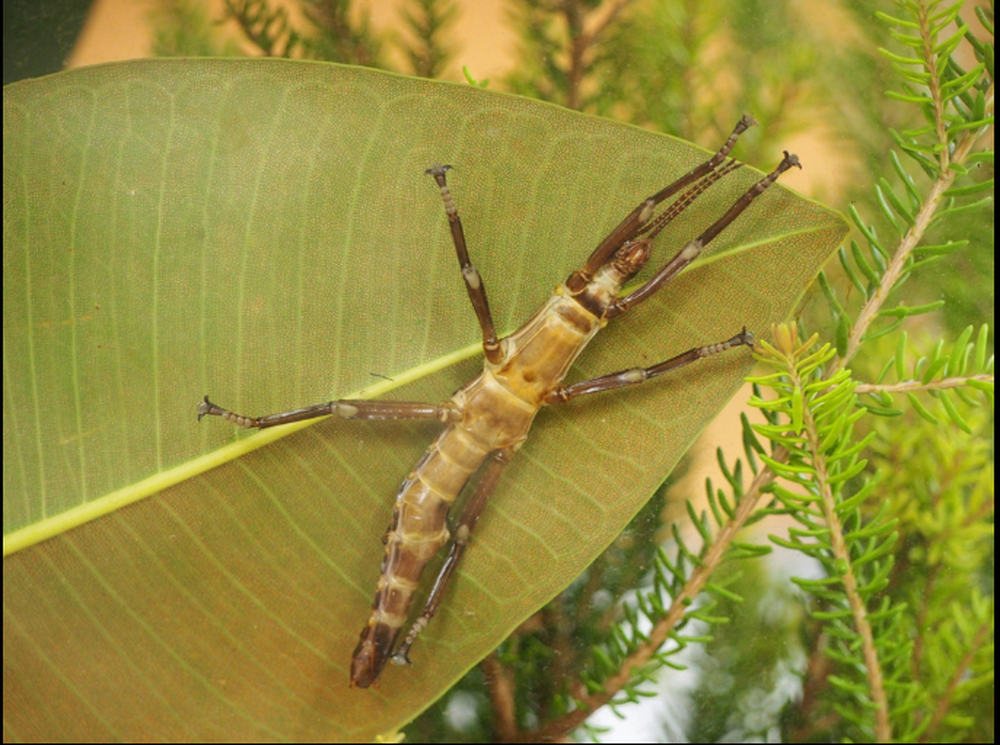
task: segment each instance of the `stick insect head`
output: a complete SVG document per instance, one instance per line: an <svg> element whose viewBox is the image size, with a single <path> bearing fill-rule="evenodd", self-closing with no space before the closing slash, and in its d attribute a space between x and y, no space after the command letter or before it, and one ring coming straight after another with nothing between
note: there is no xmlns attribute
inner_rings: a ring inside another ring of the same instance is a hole
<svg viewBox="0 0 1000 745"><path fill-rule="evenodd" d="M619 287L640 272L652 256L652 240L639 240L637 241L628 241L617 250L610 261L605 265L615 274Z"/></svg>
<svg viewBox="0 0 1000 745"><path fill-rule="evenodd" d="M652 250L651 240L646 239L631 241L627 241L603 264L597 269L592 278L578 293L568 293L591 313L602 318L609 307L617 298L624 284L638 273L650 259Z"/></svg>

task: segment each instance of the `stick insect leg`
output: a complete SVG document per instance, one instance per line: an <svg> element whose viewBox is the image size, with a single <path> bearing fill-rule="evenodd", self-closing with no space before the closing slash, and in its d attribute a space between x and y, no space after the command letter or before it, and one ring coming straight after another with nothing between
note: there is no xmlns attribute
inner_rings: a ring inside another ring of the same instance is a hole
<svg viewBox="0 0 1000 745"><path fill-rule="evenodd" d="M744 328L742 332L725 341L701 347L694 348L663 362L648 368L634 368L576 383L569 386L560 386L549 393L545 400L546 404L562 403L581 396L638 384L659 376L695 361L724 351L728 349L744 345L753 347L755 337Z"/></svg>
<svg viewBox="0 0 1000 745"><path fill-rule="evenodd" d="M723 163L742 133L757 123L751 115L744 114L723 146L709 159L669 185L646 199L641 203L609 234L599 244L592 253L583 269L579 270L569 277L565 284L572 293L579 292L592 279L595 272L610 259L623 243L634 238L639 230L649 221L656 206L686 187L702 179Z"/></svg>
<svg viewBox="0 0 1000 745"><path fill-rule="evenodd" d="M458 407L450 401L438 404L411 402L367 400L336 400L299 409L258 417L250 417L238 414L218 406L205 397L197 408L199 421L205 416L218 416L239 426L247 428L266 428L335 414L343 418L363 420L436 419L444 423L461 421L462 415Z"/></svg>
<svg viewBox="0 0 1000 745"><path fill-rule="evenodd" d="M483 346L487 359L494 364L501 360L500 344L494 326L482 277L470 261L461 220L446 180L446 172L453 167L449 165L434 165L424 173L432 176L439 187L444 204L455 249L463 278L465 282L468 294L480 325L483 337Z"/></svg>
<svg viewBox="0 0 1000 745"><path fill-rule="evenodd" d="M454 531L450 549L421 614L413 624L404 640L397 649L392 658L396 664L409 664L408 652L417 637L426 627L437 611L445 591L468 544L470 535L480 517L489 498L494 491L502 473L513 457L513 449L504 449L494 451L466 506Z"/></svg>
<svg viewBox="0 0 1000 745"><path fill-rule="evenodd" d="M695 239L687 244L645 284L633 292L610 305L605 315L608 319L616 317L650 297L697 258L708 244L729 225L761 194L774 183L781 174L793 167L801 167L796 155L791 155L786 151L783 159L776 169L755 184L734 203L727 212ZM650 233L646 240L652 240L659 231L659 227Z"/></svg>

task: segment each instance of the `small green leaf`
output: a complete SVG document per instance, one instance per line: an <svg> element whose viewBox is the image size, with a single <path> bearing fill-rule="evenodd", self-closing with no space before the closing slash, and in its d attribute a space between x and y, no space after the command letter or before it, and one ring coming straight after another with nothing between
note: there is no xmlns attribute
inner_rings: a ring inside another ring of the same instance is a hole
<svg viewBox="0 0 1000 745"><path fill-rule="evenodd" d="M924 45L923 39L918 36L912 36L901 33L893 29L889 29L889 33L895 40L904 45L916 49L922 49Z"/></svg>
<svg viewBox="0 0 1000 745"><path fill-rule="evenodd" d="M828 477L828 483L835 485L839 484L852 478L863 471L867 464L867 460L861 460L850 467L846 470L838 474Z"/></svg>
<svg viewBox="0 0 1000 745"><path fill-rule="evenodd" d="M837 354L841 357L846 357L850 338L850 324L846 314L838 319L835 338Z"/></svg>
<svg viewBox="0 0 1000 745"><path fill-rule="evenodd" d="M857 266L871 283L876 286L878 285L880 280L878 275L868 262L857 241L852 240L851 245L852 255Z"/></svg>
<svg viewBox="0 0 1000 745"><path fill-rule="evenodd" d="M994 189L994 179L991 178L978 183L962 187L955 187L944 192L944 196L949 197L969 196Z"/></svg>
<svg viewBox="0 0 1000 745"><path fill-rule="evenodd" d="M977 201L956 207L954 207L940 211L934 216L932 222L937 222L971 212L978 212L992 204L992 197L987 197Z"/></svg>
<svg viewBox="0 0 1000 745"><path fill-rule="evenodd" d="M951 399L948 391L941 391L940 399L949 416L957 426L968 434L972 434L972 429L958 411Z"/></svg>
<svg viewBox="0 0 1000 745"><path fill-rule="evenodd" d="M896 377L898 381L902 381L906 380L905 362L905 357L907 338L907 333L904 331L899 334L894 358Z"/></svg>
<svg viewBox="0 0 1000 745"><path fill-rule="evenodd" d="M921 59L916 57L906 57L895 54L883 48L878 48L878 52L888 59L902 65L923 66L925 62Z"/></svg>
<svg viewBox="0 0 1000 745"><path fill-rule="evenodd" d="M960 25L959 29L950 37L936 46L934 49L935 54L942 58L948 57L954 51L965 36L968 31L968 27L964 25ZM961 4L957 2L954 7L960 8ZM977 72L976 77L979 77Z"/></svg>
<svg viewBox="0 0 1000 745"><path fill-rule="evenodd" d="M837 299L835 293L826 276L825 272L821 271L817 278L822 291L826 297L832 308L834 315L839 317L844 314L844 310Z"/></svg>
<svg viewBox="0 0 1000 745"><path fill-rule="evenodd" d="M793 390L792 397L792 403L791 426L793 431L798 433L802 431L804 427L803 422L803 405L802 390L797 387Z"/></svg>
<svg viewBox="0 0 1000 745"><path fill-rule="evenodd" d="M930 255L934 256L941 255L948 255L968 245L969 240L961 240L950 242L946 244L916 247L913 252L916 255Z"/></svg>
<svg viewBox="0 0 1000 745"><path fill-rule="evenodd" d="M472 75L468 67L469 66L462 65L462 71L463 75L469 84L483 89L488 88L489 80L485 79L481 81L477 81Z"/></svg>
<svg viewBox="0 0 1000 745"><path fill-rule="evenodd" d="M925 305L917 306L909 306L901 305L890 308L884 308L878 312L878 316L901 317L906 317L929 313L943 306L944 302L942 299Z"/></svg>
<svg viewBox="0 0 1000 745"><path fill-rule="evenodd" d="M855 207L852 204L849 208L849 213L855 225L864 236L873 249L877 250L884 255L887 255L885 250L879 243L876 237L873 227L865 224Z"/></svg>
<svg viewBox="0 0 1000 745"><path fill-rule="evenodd" d="M843 562L843 570L841 571L840 559L835 566L838 576L827 577L822 579L805 579L792 576L791 581L806 590L820 589L841 583L840 575L844 574L850 569L846 562Z"/></svg>
<svg viewBox="0 0 1000 745"><path fill-rule="evenodd" d="M975 360L974 370L977 372L984 369L986 362L986 357L989 334L989 328L988 324L983 324L980 328L977 337L974 360Z"/></svg>
<svg viewBox="0 0 1000 745"><path fill-rule="evenodd" d="M912 177L906 172L898 158L896 152L892 149L890 156L893 167L902 182L910 200L910 206L913 211L918 210L922 200L914 184Z"/></svg>
<svg viewBox="0 0 1000 745"><path fill-rule="evenodd" d="M915 394L911 393L907 393L908 400L915 411L925 420L933 424L937 424L938 420L932 413L923 406Z"/></svg>
<svg viewBox="0 0 1000 745"><path fill-rule="evenodd" d="M908 224L912 225L914 220L913 216L892 188L888 181L884 178L880 178L881 190L883 190L885 196L892 205L893 208L905 219Z"/></svg>
<svg viewBox="0 0 1000 745"><path fill-rule="evenodd" d="M973 326L969 324L962 332L954 344L949 360L947 369L950 376L957 376L962 374L964 365L962 363L967 353L967 345L973 333Z"/></svg>
<svg viewBox="0 0 1000 745"><path fill-rule="evenodd" d="M840 502L835 509L838 514L845 515L859 506L864 502L873 491L877 483L877 478L872 478L866 482L862 488L856 493L847 499Z"/></svg>
<svg viewBox="0 0 1000 745"><path fill-rule="evenodd" d="M897 18L880 11L875 11L875 16L881 20L889 26L897 26L905 28L910 28L918 31L921 27L915 22ZM879 51L882 52L881 48Z"/></svg>
<svg viewBox="0 0 1000 745"><path fill-rule="evenodd" d="M992 393L994 390L994 385L993 381L984 381L973 379L967 381L968 386L982 391Z"/></svg>

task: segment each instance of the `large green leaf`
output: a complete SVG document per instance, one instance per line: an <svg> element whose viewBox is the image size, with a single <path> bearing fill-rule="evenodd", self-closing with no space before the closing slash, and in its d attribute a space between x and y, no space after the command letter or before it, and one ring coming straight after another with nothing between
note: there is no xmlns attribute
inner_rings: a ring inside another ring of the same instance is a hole
<svg viewBox="0 0 1000 745"><path fill-rule="evenodd" d="M375 690L348 689L349 658L370 604L395 490L436 432L435 424L323 421L298 429L247 434L215 419L196 423L195 406L204 394L237 411L266 413L359 393L442 401L477 371L477 329L455 262L439 197L424 169L437 161L456 165L450 180L501 331L516 328L634 203L705 158L704 151L678 140L507 95L359 69L298 61L130 61L13 85L4 90L4 739L66 740L367 739L410 720L587 565L623 528L734 389L751 362L746 349L715 357L659 382L543 411L531 440L502 480L439 616L414 648L412 668L389 667ZM719 238L705 261L605 332L580 360L572 379L658 361L693 345L727 338L745 324L759 333L784 317L847 228L839 216L782 188L773 188ZM719 185L659 241L661 262L759 175L745 168Z"/></svg>

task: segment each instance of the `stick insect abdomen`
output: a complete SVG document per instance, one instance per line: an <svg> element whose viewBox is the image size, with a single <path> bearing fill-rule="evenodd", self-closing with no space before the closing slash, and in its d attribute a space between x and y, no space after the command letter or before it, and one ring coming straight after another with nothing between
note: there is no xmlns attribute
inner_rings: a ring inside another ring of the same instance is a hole
<svg viewBox="0 0 1000 745"><path fill-rule="evenodd" d="M410 606L424 568L450 537L446 522L449 508L472 473L478 469L490 451L468 436L459 422L444 429L403 483L396 501L391 526L385 538L384 556L371 612L353 656L351 678L353 686L367 687L377 678L391 654L396 640L407 618Z"/></svg>

